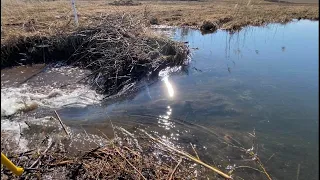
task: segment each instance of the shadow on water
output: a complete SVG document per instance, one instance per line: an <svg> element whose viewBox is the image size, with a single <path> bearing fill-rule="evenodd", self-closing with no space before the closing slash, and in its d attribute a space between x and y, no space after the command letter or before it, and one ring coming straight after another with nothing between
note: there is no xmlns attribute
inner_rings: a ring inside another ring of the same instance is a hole
<svg viewBox="0 0 320 180"><path fill-rule="evenodd" d="M102 130L111 135L110 121L133 132L138 128L144 128L151 132L157 132L158 135L179 146L187 148L191 142L198 147L200 157L215 165L240 164L243 159L235 152L227 151L226 147L218 143L218 139L232 137L240 143L250 142L249 138L248 133L255 129L257 136L257 150L267 169L274 179L318 179L319 174L318 165L318 107L318 23L304 20L290 23L286 25L272 24L265 27L248 27L239 32L232 34L222 31L211 34L202 35L199 31L185 28L179 29L169 29L173 39L188 43L192 52L192 59L187 73L173 73L163 76L161 81L141 86L141 90L130 98L119 101L108 102L104 105L81 108L66 108L59 111L63 119L71 126L76 127L81 125L93 131L97 128ZM255 176L255 180L263 178ZM250 148L249 143L245 147ZM219 138L213 132L217 133Z"/></svg>

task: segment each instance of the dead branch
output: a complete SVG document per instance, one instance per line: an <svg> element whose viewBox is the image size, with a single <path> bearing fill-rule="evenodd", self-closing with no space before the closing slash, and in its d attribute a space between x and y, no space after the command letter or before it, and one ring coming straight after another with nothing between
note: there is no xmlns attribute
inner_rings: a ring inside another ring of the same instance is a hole
<svg viewBox="0 0 320 180"><path fill-rule="evenodd" d="M55 109L55 112L54 110L55 114L57 117L60 123L60 124L67 135L70 136L68 132L65 127L65 126L62 121L60 117L56 111Z"/></svg>

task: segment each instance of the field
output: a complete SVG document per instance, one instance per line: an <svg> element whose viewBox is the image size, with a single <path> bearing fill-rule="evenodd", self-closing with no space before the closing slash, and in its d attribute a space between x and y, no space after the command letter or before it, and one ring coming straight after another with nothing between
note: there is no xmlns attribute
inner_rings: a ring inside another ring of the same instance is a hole
<svg viewBox="0 0 320 180"><path fill-rule="evenodd" d="M304 3L300 2L294 3L269 2L261 0L212 0L210 1L141 1L141 5L131 6L119 6L109 5L110 1L76 1L76 5L79 17L79 26L84 27L91 25L98 24L103 16L110 14L121 14L125 13L135 15L155 24L159 24L181 26L191 26L198 29L205 20L217 24L219 29L236 30L248 25L262 25L268 23L277 22L284 23L294 19L307 19L318 20L318 3L309 3L316 0L309 0ZM42 36L47 36L70 32L76 30L70 1L37 1L33 0L23 1L10 1L6 0L1 2L1 43L13 42L19 36L26 37L35 35Z"/></svg>

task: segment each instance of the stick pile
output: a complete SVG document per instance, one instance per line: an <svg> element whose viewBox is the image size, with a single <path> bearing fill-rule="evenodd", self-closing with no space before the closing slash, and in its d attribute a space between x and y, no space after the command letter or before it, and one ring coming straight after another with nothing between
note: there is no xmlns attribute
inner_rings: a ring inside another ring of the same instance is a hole
<svg viewBox="0 0 320 180"><path fill-rule="evenodd" d="M131 86L136 82L147 76L151 77L158 74L159 71L165 67L183 65L186 61L189 52L187 48L184 44L175 42L169 39L153 35L148 35L144 27L142 22L135 20L130 16L109 16L96 27L77 32L76 36L81 37L81 44L76 50L74 54L69 58L68 63L88 69L92 70L92 74L87 79L98 91L107 95L113 95L118 92L124 87Z"/></svg>

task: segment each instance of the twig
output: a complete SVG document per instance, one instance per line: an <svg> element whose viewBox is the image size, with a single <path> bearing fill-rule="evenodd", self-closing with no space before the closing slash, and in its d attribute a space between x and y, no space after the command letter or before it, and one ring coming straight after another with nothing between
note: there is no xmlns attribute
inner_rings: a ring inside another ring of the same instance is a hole
<svg viewBox="0 0 320 180"><path fill-rule="evenodd" d="M110 141L110 138L104 133L100 130L96 128L96 130L98 130L101 134L102 132L102 136L103 134L105 138Z"/></svg>
<svg viewBox="0 0 320 180"><path fill-rule="evenodd" d="M18 157L18 158L22 156L25 156L30 155L28 154L35 150L37 149L32 149L21 153L17 155ZM17 158L14 156L8 156L8 158Z"/></svg>
<svg viewBox="0 0 320 180"><path fill-rule="evenodd" d="M228 138L229 138L234 141L239 145L242 147L244 146L240 143L240 142L233 138L229 135Z"/></svg>
<svg viewBox="0 0 320 180"><path fill-rule="evenodd" d="M126 149L135 155L139 157L142 157L140 155L133 150L126 146L123 146L124 149Z"/></svg>
<svg viewBox="0 0 320 180"><path fill-rule="evenodd" d="M20 143L21 137L22 135L20 122L19 124L18 122L19 126L19 130L20 134L19 132L19 137L18 146Z"/></svg>
<svg viewBox="0 0 320 180"><path fill-rule="evenodd" d="M196 158L195 158L191 155L176 149L168 145L157 139L156 139L150 135L146 133L151 139L163 145L179 154L184 156L195 162L204 166L210 169L227 179L232 179L231 176L230 176L216 168L209 165Z"/></svg>
<svg viewBox="0 0 320 180"><path fill-rule="evenodd" d="M200 159L193 145L192 144L191 142L190 144L197 158L197 159L201 160Z"/></svg>
<svg viewBox="0 0 320 180"><path fill-rule="evenodd" d="M169 178L169 180L172 180L173 176L181 162L182 162L182 158L181 157L178 163L173 170Z"/></svg>
<svg viewBox="0 0 320 180"><path fill-rule="evenodd" d="M86 131L81 124L80 126L84 131L88 139L89 139L89 136Z"/></svg>
<svg viewBox="0 0 320 180"><path fill-rule="evenodd" d="M235 169L242 168L246 168L254 170L264 174L265 172L255 168L248 166L237 166L239 167L235 167Z"/></svg>
<svg viewBox="0 0 320 180"><path fill-rule="evenodd" d="M39 171L41 169L35 168L26 168L23 170L28 171Z"/></svg>
<svg viewBox="0 0 320 180"><path fill-rule="evenodd" d="M299 180L300 168L300 164L298 164L297 173L297 180Z"/></svg>
<svg viewBox="0 0 320 180"><path fill-rule="evenodd" d="M145 180L147 180L141 173L137 168L136 170L136 167L131 164L120 152L116 146L115 149L118 153L131 167Z"/></svg>
<svg viewBox="0 0 320 180"><path fill-rule="evenodd" d="M72 160L64 160L66 161L62 161L54 164L50 164L49 166L57 166L69 164L75 162Z"/></svg>
<svg viewBox="0 0 320 180"><path fill-rule="evenodd" d="M100 149L101 148L99 145L98 147L91 150L85 153L79 160L80 160L89 154L94 152Z"/></svg>
<svg viewBox="0 0 320 180"><path fill-rule="evenodd" d="M31 79L35 77L44 71L49 65L46 65L42 68L40 68L42 69L32 75L21 82L17 84L18 87L25 83Z"/></svg>
<svg viewBox="0 0 320 180"><path fill-rule="evenodd" d="M114 138L117 138L117 133L116 135L115 129L112 122L110 117L107 115L107 117L109 120L113 130Z"/></svg>
<svg viewBox="0 0 320 180"><path fill-rule="evenodd" d="M31 128L31 127L28 122L27 124L27 121L24 121L24 123L29 127L27 128Z"/></svg>
<svg viewBox="0 0 320 180"><path fill-rule="evenodd" d="M274 152L268 159L266 162L266 165L267 163L275 154Z"/></svg>
<svg viewBox="0 0 320 180"><path fill-rule="evenodd" d="M265 174L269 180L273 180L272 179L265 169L260 159L257 157L257 161L260 166L263 170Z"/></svg>
<svg viewBox="0 0 320 180"><path fill-rule="evenodd" d="M63 129L68 136L70 136L65 127L61 119L56 110L55 111L54 110L55 114L57 117Z"/></svg>
<svg viewBox="0 0 320 180"><path fill-rule="evenodd" d="M34 167L40 160L47 152L54 144L54 142L51 142L47 148L39 157L29 168L30 169Z"/></svg>

